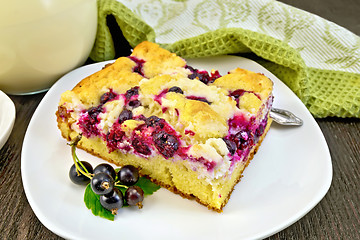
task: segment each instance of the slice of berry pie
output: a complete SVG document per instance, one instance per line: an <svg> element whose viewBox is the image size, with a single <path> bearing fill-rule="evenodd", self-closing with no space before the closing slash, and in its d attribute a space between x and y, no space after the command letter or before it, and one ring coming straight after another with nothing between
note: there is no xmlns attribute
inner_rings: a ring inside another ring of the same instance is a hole
<svg viewBox="0 0 360 240"><path fill-rule="evenodd" d="M58 125L63 137L70 141L81 133L83 137L77 146L116 165L134 165L140 169L140 174L147 176L156 183L187 198L193 198L210 209L220 212L228 201L235 185L239 182L245 168L259 147L271 124L269 113L272 103L272 81L263 75L238 68L223 76L216 71L207 72L189 67L185 60L153 43L143 42L137 46L129 57L122 57L81 81L71 90L63 93L56 113Z"/></svg>

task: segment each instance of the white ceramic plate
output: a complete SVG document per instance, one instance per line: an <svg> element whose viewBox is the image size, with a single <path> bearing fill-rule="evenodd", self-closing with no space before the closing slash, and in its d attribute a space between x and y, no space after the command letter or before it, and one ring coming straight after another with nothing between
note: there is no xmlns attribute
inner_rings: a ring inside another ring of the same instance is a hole
<svg viewBox="0 0 360 240"><path fill-rule="evenodd" d="M15 121L16 111L14 103L12 101L4 92L0 91L0 149L1 149L8 139L11 133Z"/></svg>
<svg viewBox="0 0 360 240"><path fill-rule="evenodd" d="M237 239L260 239L271 235L287 227L305 215L324 197L330 186L332 178L332 163L326 142L318 125L300 100L280 81L273 75L255 62L243 58L231 56L221 56L212 58L189 60L188 64L196 68L217 69L223 74L236 67L240 67L265 74L274 81L275 106L290 110L305 121L302 127L284 127L274 124L271 128L260 149L245 172L241 181L236 187L222 214L211 211L195 202L181 197L163 189L145 199L144 208L140 210L129 208L122 209L113 222L93 215L86 207L83 201L84 187L72 184L68 177L68 171L72 163L70 148L61 136L56 123L55 113L61 93L74 87L79 80L102 68L105 63L99 63L82 67L71 72L60 79L47 93L35 112L27 130L23 144L21 168L25 192L32 209L43 224L56 234L69 239L95 239L113 237L125 239ZM86 160L95 165L102 161L78 149L78 155L81 160Z"/></svg>

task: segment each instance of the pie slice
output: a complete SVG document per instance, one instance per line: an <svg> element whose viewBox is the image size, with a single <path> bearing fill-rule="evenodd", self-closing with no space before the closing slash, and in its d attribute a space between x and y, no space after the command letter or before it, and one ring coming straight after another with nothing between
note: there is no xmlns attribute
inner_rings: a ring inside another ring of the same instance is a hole
<svg viewBox="0 0 360 240"><path fill-rule="evenodd" d="M129 57L121 57L101 70L83 79L72 89L62 94L56 114L59 128L63 137L70 141L80 134L83 135L78 147L105 160L120 166L130 164L139 168L140 173L165 188L186 198L193 198L210 209L220 212L228 201L235 185L240 181L243 172L262 142L271 124L269 116L273 98L272 91L273 82L262 74L238 68L223 76L217 71L208 72L188 66L185 60L151 42L143 42L137 46Z"/></svg>

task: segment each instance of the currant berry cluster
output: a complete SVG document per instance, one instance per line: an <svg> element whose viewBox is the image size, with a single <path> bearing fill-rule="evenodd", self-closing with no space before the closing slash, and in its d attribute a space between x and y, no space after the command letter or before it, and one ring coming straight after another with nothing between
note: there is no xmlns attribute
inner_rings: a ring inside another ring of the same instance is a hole
<svg viewBox="0 0 360 240"><path fill-rule="evenodd" d="M76 145L82 136L80 135L74 142L70 144L72 147L72 155L75 163L70 167L69 176L72 182L79 185L86 185L90 184L92 191L100 196L100 204L106 209L112 212L112 214L116 215L118 210L125 204L132 206L138 206L138 208L142 208L142 202L144 198L144 192L139 186L135 186L139 179L139 173L137 168L131 165L125 165L116 173L115 169L110 164L104 163L98 165L93 169L92 165L85 161L79 161L75 153ZM127 189L123 195L119 188Z"/></svg>

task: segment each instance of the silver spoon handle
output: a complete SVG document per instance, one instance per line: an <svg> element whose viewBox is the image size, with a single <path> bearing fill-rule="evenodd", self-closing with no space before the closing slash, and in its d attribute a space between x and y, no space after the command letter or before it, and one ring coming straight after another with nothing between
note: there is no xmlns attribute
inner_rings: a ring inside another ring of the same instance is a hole
<svg viewBox="0 0 360 240"><path fill-rule="evenodd" d="M282 125L286 125L301 126L303 123L302 119L299 118L289 111L281 109L276 108L272 108L270 112L270 117L277 123Z"/></svg>

